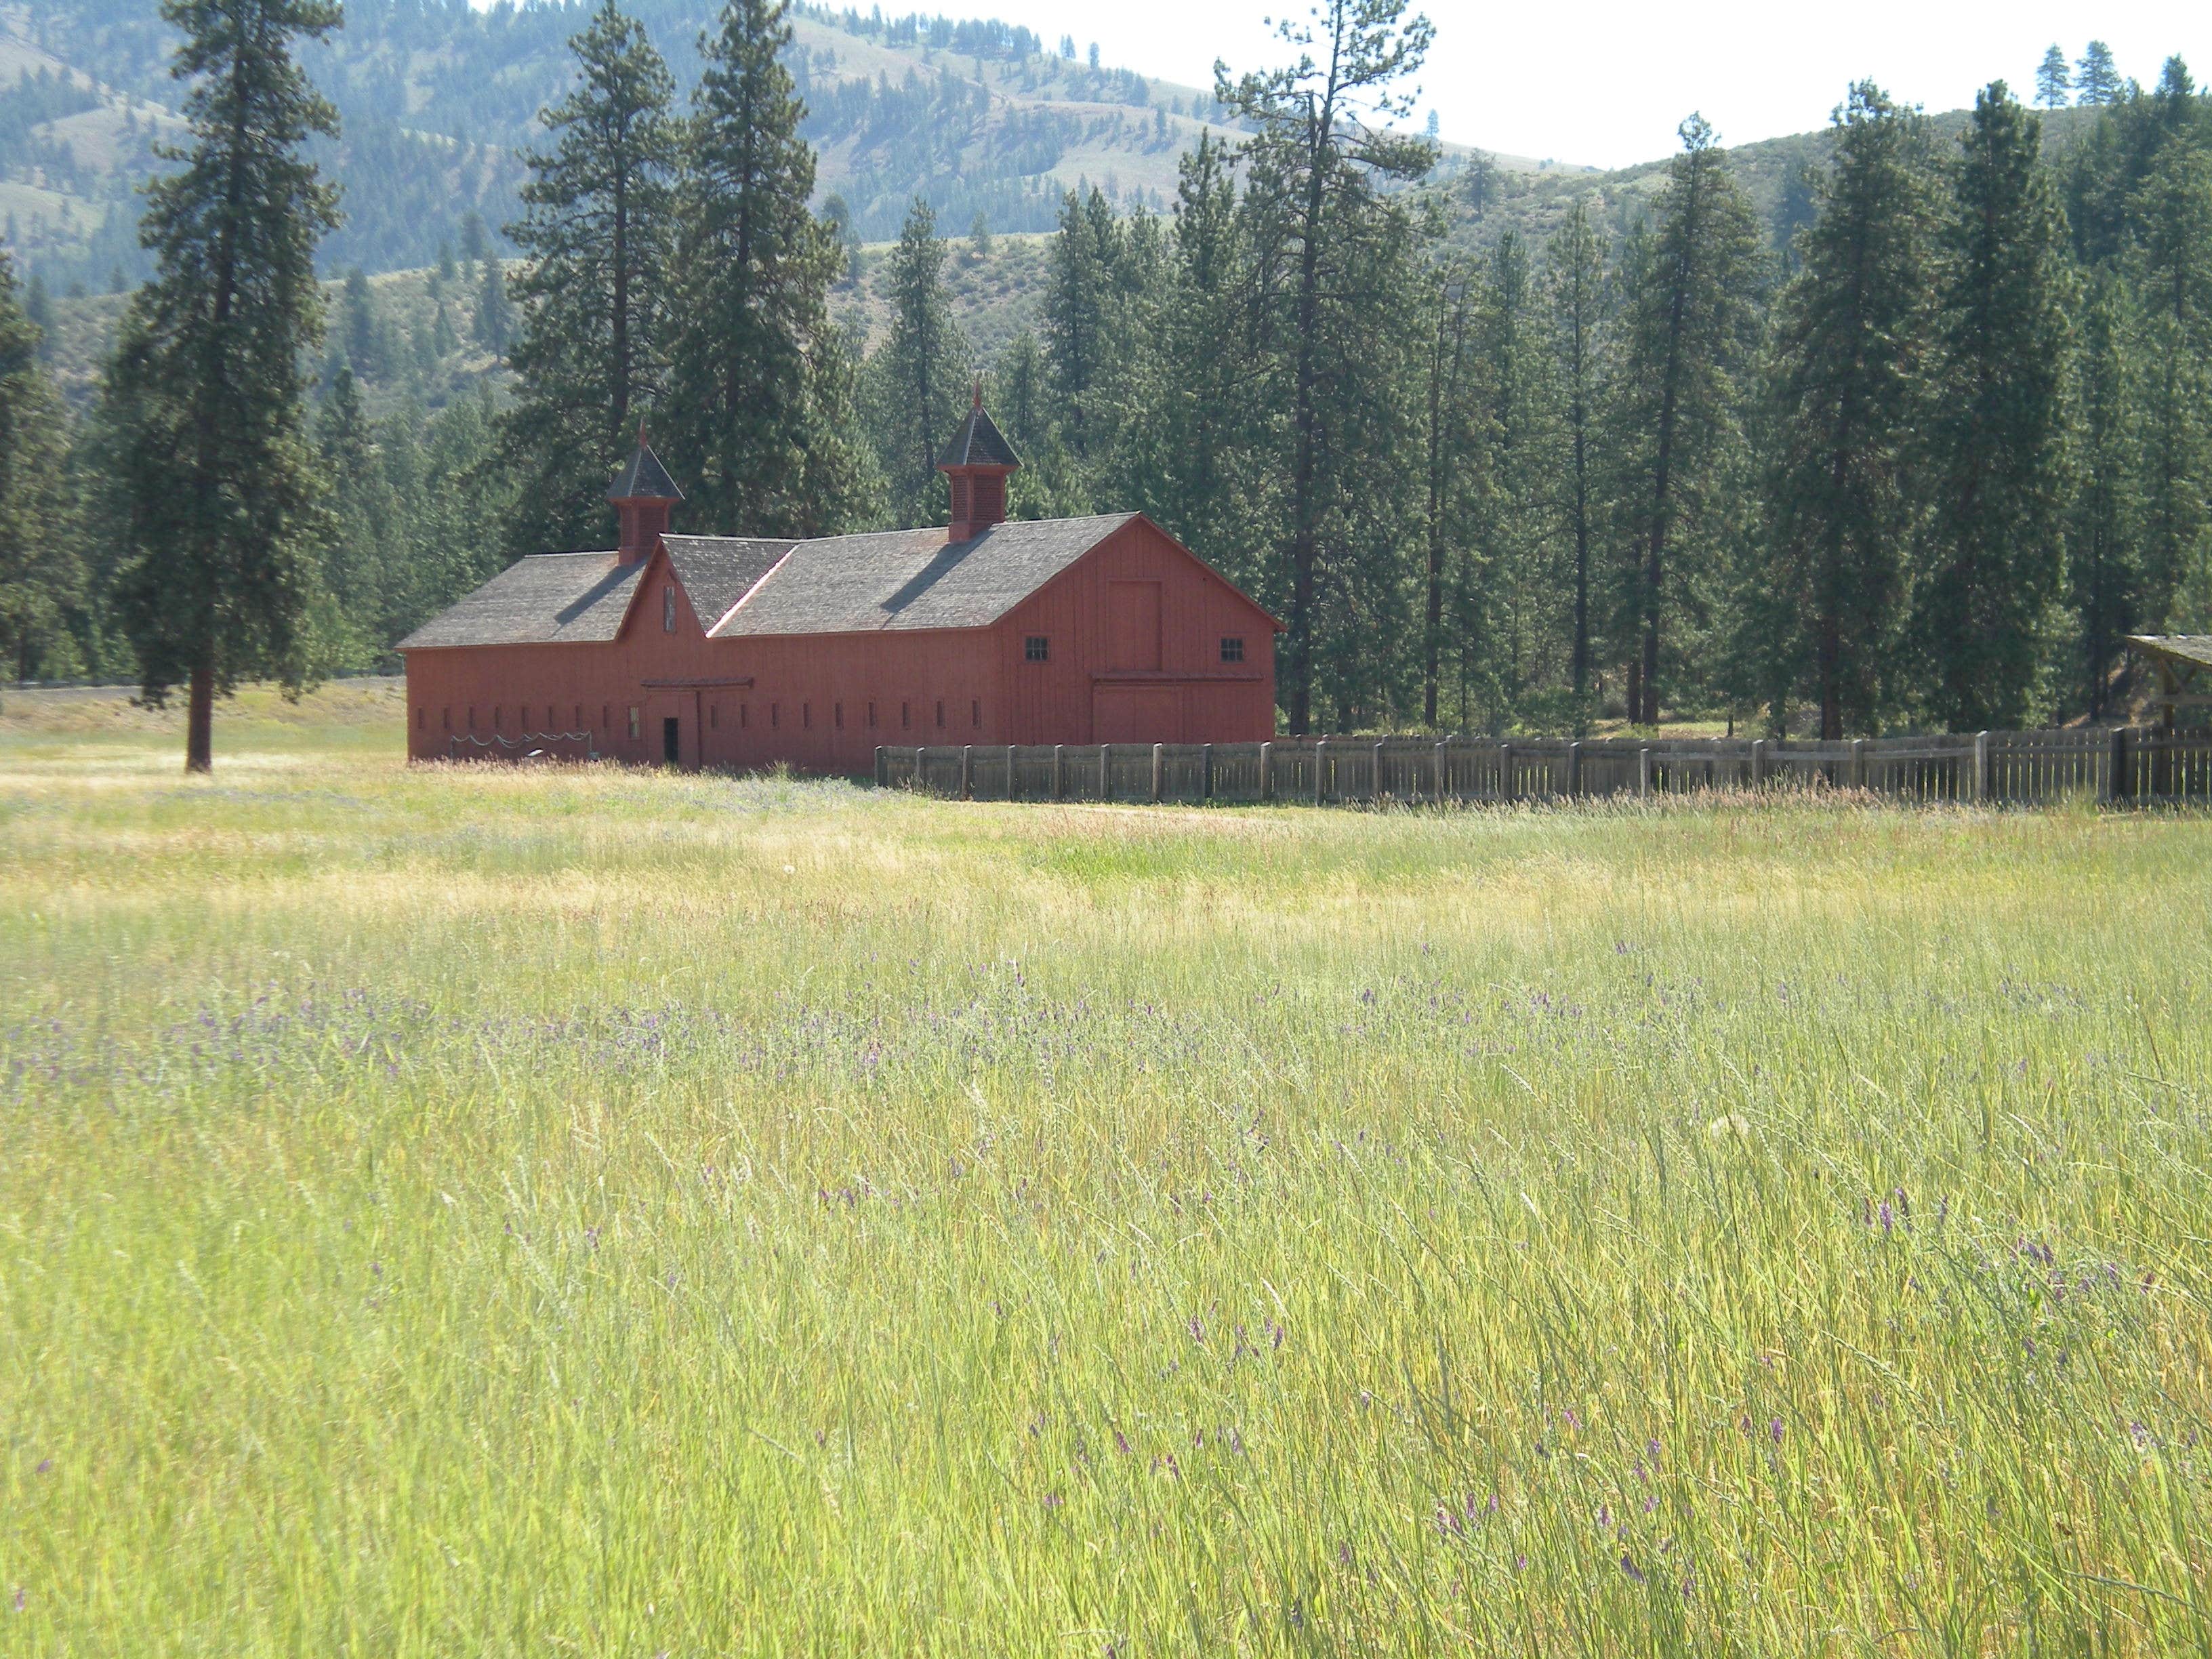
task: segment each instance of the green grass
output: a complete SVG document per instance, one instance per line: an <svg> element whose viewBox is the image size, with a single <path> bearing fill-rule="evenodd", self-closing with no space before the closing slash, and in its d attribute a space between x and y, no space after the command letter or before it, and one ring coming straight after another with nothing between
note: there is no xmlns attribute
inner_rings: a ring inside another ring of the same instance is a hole
<svg viewBox="0 0 2212 1659"><path fill-rule="evenodd" d="M390 717L316 739L265 708L219 719L214 781L185 782L173 732L154 720L90 742L11 701L0 744L0 1641L9 1654L1441 1653L2203 1653L2212 1650L2206 1297L2212 1282L2203 817L1858 810L1780 799L1638 809L1389 814L958 805L809 783L562 769L404 769Z"/></svg>

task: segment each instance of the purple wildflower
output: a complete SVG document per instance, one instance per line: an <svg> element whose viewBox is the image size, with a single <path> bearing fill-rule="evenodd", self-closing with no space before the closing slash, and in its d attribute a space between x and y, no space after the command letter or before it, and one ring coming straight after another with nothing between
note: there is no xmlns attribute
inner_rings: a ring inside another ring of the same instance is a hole
<svg viewBox="0 0 2212 1659"><path fill-rule="evenodd" d="M40 1475L49 1474L52 1468L52 1460L49 1457L41 1460L36 1467L36 1473Z"/></svg>
<svg viewBox="0 0 2212 1659"><path fill-rule="evenodd" d="M1634 1583L1640 1584L1645 1583L1645 1575L1634 1564L1629 1554L1624 1553L1620 1559L1620 1565L1624 1574Z"/></svg>
<svg viewBox="0 0 2212 1659"><path fill-rule="evenodd" d="M1784 1426L1780 1419L1777 1418L1772 1420L1770 1425L1770 1436L1773 1443L1778 1446L1782 1443L1784 1437Z"/></svg>

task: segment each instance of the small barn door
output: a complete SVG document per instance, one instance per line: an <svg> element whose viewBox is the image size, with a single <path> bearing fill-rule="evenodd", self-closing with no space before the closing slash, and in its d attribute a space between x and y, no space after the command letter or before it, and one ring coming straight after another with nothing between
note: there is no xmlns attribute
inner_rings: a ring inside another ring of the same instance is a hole
<svg viewBox="0 0 2212 1659"><path fill-rule="evenodd" d="M1115 580L1108 583L1107 668L1122 672L1158 672L1161 667L1162 584L1158 580Z"/></svg>

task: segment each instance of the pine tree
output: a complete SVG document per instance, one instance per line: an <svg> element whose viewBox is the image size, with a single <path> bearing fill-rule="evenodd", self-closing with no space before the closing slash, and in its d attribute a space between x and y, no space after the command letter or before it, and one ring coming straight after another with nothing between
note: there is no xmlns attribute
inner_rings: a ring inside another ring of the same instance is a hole
<svg viewBox="0 0 2212 1659"><path fill-rule="evenodd" d="M2070 100L2071 77L2069 65L2061 47L2054 43L2048 47L2037 72L2037 102L2042 108L2065 108Z"/></svg>
<svg viewBox="0 0 2212 1659"><path fill-rule="evenodd" d="M319 586L326 608L319 625L318 644L326 666L368 666L398 636L386 634L399 553L393 542L398 529L397 507L386 482L374 434L362 410L352 371L342 368L325 398L317 424L317 443L330 483L331 532Z"/></svg>
<svg viewBox="0 0 2212 1659"><path fill-rule="evenodd" d="M1840 739L1847 729L1872 732L1903 697L1895 673L1910 592L1906 550L1917 532L1915 436L1926 404L1933 318L1933 166L1924 119L1863 82L1835 115L1834 164L1821 186L1820 218L1800 239L1802 268L1782 296L1776 331L1775 431L1769 567L1763 583L1777 608L1747 607L1766 648L1768 693L1777 699L1802 685L1817 699L1823 740Z"/></svg>
<svg viewBox="0 0 2212 1659"><path fill-rule="evenodd" d="M674 82L641 24L605 0L586 29L568 42L581 70L580 85L540 116L553 146L525 157L532 175L520 191L525 211L507 232L526 261L512 285L521 318L509 356L518 379L515 401L499 420L499 451L520 486L508 545L516 552L592 545L607 530L606 484L634 441L634 428L663 383L679 129L672 114Z"/></svg>
<svg viewBox="0 0 2212 1659"><path fill-rule="evenodd" d="M365 272L357 264L348 272L342 289L340 305L340 337L343 352L354 374L370 379L382 378L386 370L380 357L377 307Z"/></svg>
<svg viewBox="0 0 2212 1659"><path fill-rule="evenodd" d="M475 331L479 345L495 357L503 357L512 336L514 308L507 295L502 261L495 257L488 257L481 262L482 274L476 309Z"/></svg>
<svg viewBox="0 0 2212 1659"><path fill-rule="evenodd" d="M1121 230L1103 194L1094 185L1085 192L1068 191L1063 199L1057 233L1048 246L1047 284L1042 304L1045 343L1064 442L1077 464L1090 460L1102 412L1096 407L1114 350L1116 269L1122 253Z"/></svg>
<svg viewBox="0 0 2212 1659"><path fill-rule="evenodd" d="M1928 707L1954 730L2022 727L2047 717L2064 584L2064 530L2071 483L2064 371L2072 345L2069 314L2075 297L2054 185L2040 161L2040 125L1998 81L1979 94L1953 176L1954 210L1944 219L1945 258L1937 321L1940 362L1931 413L1932 556L1916 605L1920 650L1929 666Z"/></svg>
<svg viewBox="0 0 2212 1659"><path fill-rule="evenodd" d="M2117 71L2109 46L2101 41L2092 40L2075 67L2074 81L2076 104L2086 106L2102 106L2119 102L2125 88Z"/></svg>
<svg viewBox="0 0 2212 1659"><path fill-rule="evenodd" d="M1277 656L1291 731L1310 732L1322 633L1347 634L1364 601L1381 600L1381 591L1356 592L1342 574L1330 595L1322 591L1324 522L1350 471L1380 460L1329 431L1330 404L1351 418L1381 413L1361 396L1363 382L1393 370L1386 354L1357 365L1348 347L1395 319L1376 301L1395 301L1417 312L1418 288L1373 257L1403 257L1410 226L1377 192L1380 183L1423 177L1433 164L1434 149L1389 128L1411 111L1412 97L1396 89L1424 62L1434 30L1423 15L1407 16L1405 0L1322 0L1306 23L1285 19L1276 32L1296 55L1291 64L1230 83L1224 65L1216 64L1216 96L1251 129L1243 153L1251 173L1250 199L1265 226L1255 237L1261 265L1277 279L1285 312L1274 339L1283 354L1291 444L1285 476L1287 624ZM1400 316L1408 344L1419 331L1411 316ZM1364 507L1387 501L1379 491ZM1394 482L1386 471L1368 482Z"/></svg>
<svg viewBox="0 0 2212 1659"><path fill-rule="evenodd" d="M936 234L934 214L925 199L915 198L884 271L891 317L887 339L870 362L878 453L895 517L911 525L941 521L944 489L934 465L941 447L966 410L971 364L966 341L954 321L943 276L947 248Z"/></svg>
<svg viewBox="0 0 2212 1659"><path fill-rule="evenodd" d="M829 460L809 453L810 436L830 429L818 416L847 367L827 315L827 293L842 263L834 234L810 212L816 159L798 131L805 111L783 57L793 34L781 0L728 0L715 31L701 43L705 66L690 121L687 177L678 192L680 295L671 349L670 452L678 469L690 469L690 510L699 522L754 535L806 534L852 512L852 502L810 496L804 483L810 463ZM832 471L849 471L847 456Z"/></svg>
<svg viewBox="0 0 2212 1659"><path fill-rule="evenodd" d="M1560 607L1572 588L1555 567L1559 524L1553 498L1559 463L1551 333L1524 244L1516 232L1508 230L1492 249L1480 343L1488 400L1487 509L1483 516L1481 606L1485 616L1485 678L1495 701L1491 724L1499 726L1549 723L1535 710L1559 647L1571 641L1571 615Z"/></svg>
<svg viewBox="0 0 2212 1659"><path fill-rule="evenodd" d="M1615 414L1620 434L1623 513L1638 560L1627 584L1630 613L1639 646L1630 667L1632 717L1648 726L1659 720L1667 629L1714 559L1720 541L1720 481L1739 441L1740 380L1751 345L1758 278L1757 228L1750 207L1704 118L1692 114L1680 129L1684 146L1655 205L1652 231L1624 263L1621 359Z"/></svg>
<svg viewBox="0 0 2212 1659"><path fill-rule="evenodd" d="M313 594L313 551L323 534L320 477L304 428L301 359L322 337L322 306L313 269L316 240L337 222L335 195L302 151L310 137L335 137L337 118L290 56L294 39L320 40L339 23L338 8L327 0L167 0L162 15L185 34L172 73L193 83L184 109L192 143L176 156L182 168L149 185L140 237L156 256L156 276L127 306L106 383L131 549L118 583L118 611L137 655L143 694L156 703L188 683L187 769L210 768L212 703L247 677L271 675L295 691L308 674L301 623Z"/></svg>
<svg viewBox="0 0 2212 1659"><path fill-rule="evenodd" d="M66 420L59 396L39 362L41 331L21 303L11 257L0 248L0 658L15 678L36 678L44 661L65 647L68 618L82 602L85 577L68 463Z"/></svg>
<svg viewBox="0 0 2212 1659"><path fill-rule="evenodd" d="M2160 147L2148 178L2130 203L2135 243L2126 260L2134 275L2142 333L2136 354L2146 370L2138 380L2142 398L2141 490L2141 622L2164 626L2184 582L2206 559L2212 536L2212 424L2206 405L2212 401L2212 155L2180 137Z"/></svg>
<svg viewBox="0 0 2212 1659"><path fill-rule="evenodd" d="M1431 276L1425 325L1422 374L1424 490L1424 626L1422 672L1423 723L1429 731L1439 730L1448 638L1447 604L1458 566L1474 555L1479 526L1488 502L1486 459L1492 441L1480 356L1483 286L1478 271L1463 258L1440 259ZM1462 670L1459 714L1466 719L1465 670L1476 642L1462 636L1458 642Z"/></svg>
<svg viewBox="0 0 2212 1659"><path fill-rule="evenodd" d="M1141 507L1171 532L1239 583L1255 580L1262 545L1254 493L1255 434L1249 341L1254 320L1244 298L1251 252L1238 211L1231 155L1221 140L1206 133L1179 164L1178 192L1162 272L1154 280L1137 274L1151 253L1139 251L1125 260L1124 305L1143 331L1129 339L1119 385L1126 412L1102 493L1115 503ZM1132 304L1128 286L1156 282L1158 291ZM1133 225L1133 240L1142 246L1146 234Z"/></svg>
<svg viewBox="0 0 2212 1659"><path fill-rule="evenodd" d="M2108 268L2094 277L2078 331L2079 480L2068 532L2069 561L2079 640L2080 706L2094 720L2106 714L2113 670L2121 657L2123 635L2135 629L2140 598L2140 517L2136 472L2141 457L2135 365L2130 344L2136 333L2125 286Z"/></svg>
<svg viewBox="0 0 2212 1659"><path fill-rule="evenodd" d="M1601 350L1607 319L1604 252L1584 198L1578 199L1547 248L1547 264L1557 373L1563 404L1565 471L1556 493L1572 551L1573 595L1570 662L1578 730L1587 722L1592 667L1592 566L1601 510L1596 482L1603 469L1594 448L1604 423Z"/></svg>

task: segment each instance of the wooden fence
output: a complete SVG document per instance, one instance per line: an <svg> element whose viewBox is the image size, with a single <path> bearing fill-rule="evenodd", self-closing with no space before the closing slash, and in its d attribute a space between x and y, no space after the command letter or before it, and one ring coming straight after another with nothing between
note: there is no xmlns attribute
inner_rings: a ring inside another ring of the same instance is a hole
<svg viewBox="0 0 2212 1659"><path fill-rule="evenodd" d="M952 798L1019 800L1322 805L1487 803L1679 795L1730 789L1851 789L1894 801L2045 805L2075 797L2115 804L2212 801L2212 732L2120 727L1817 742L1769 739L1504 739L1331 737L1232 744L878 747L874 753L877 784Z"/></svg>

